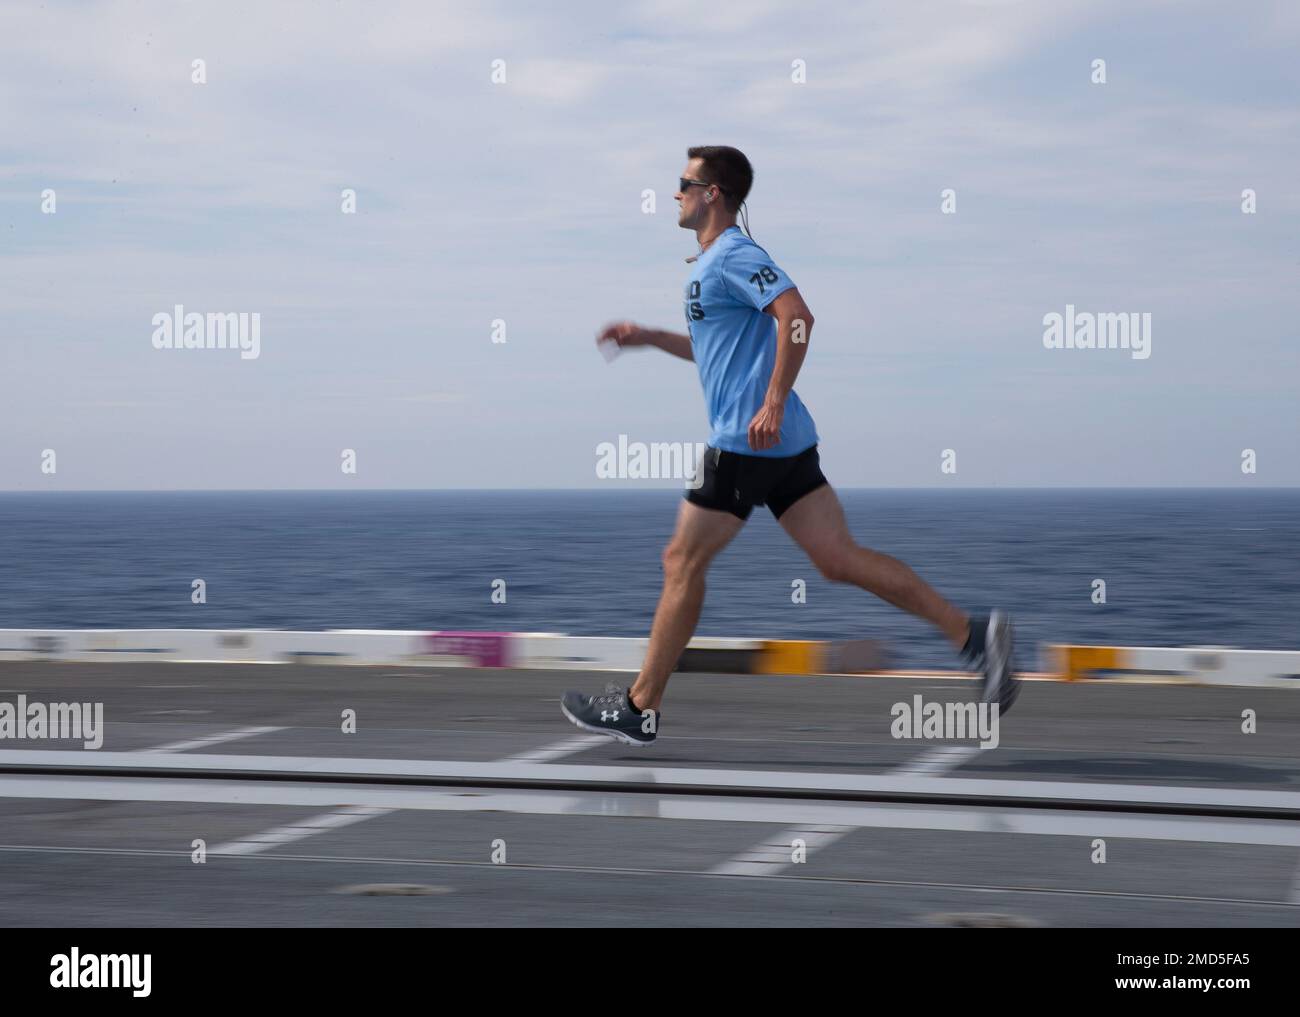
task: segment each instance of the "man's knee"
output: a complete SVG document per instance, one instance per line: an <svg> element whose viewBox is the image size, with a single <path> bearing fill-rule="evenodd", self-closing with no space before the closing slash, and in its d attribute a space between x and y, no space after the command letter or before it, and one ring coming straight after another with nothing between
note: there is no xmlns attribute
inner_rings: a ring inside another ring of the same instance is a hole
<svg viewBox="0 0 1300 1017"><path fill-rule="evenodd" d="M689 546L674 540L667 545L662 554L662 564L666 580L685 580L702 573L708 562L702 554Z"/></svg>
<svg viewBox="0 0 1300 1017"><path fill-rule="evenodd" d="M824 549L820 549L810 554L810 558L822 577L831 582L852 582L850 557L845 548L829 547Z"/></svg>

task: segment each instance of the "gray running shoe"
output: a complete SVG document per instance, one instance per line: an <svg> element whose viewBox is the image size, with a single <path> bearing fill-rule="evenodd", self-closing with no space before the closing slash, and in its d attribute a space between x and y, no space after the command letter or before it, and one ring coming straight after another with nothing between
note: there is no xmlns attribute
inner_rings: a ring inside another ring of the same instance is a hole
<svg viewBox="0 0 1300 1017"><path fill-rule="evenodd" d="M985 645L982 664L984 676L982 695L983 701L999 704L999 716L1006 714L1018 697L1021 683L1013 674L1014 628L1010 617L1006 612L994 610L989 617L985 637Z"/></svg>
<svg viewBox="0 0 1300 1017"><path fill-rule="evenodd" d="M561 708L565 716L579 728L596 733L601 733L634 746L645 746L656 742L659 717L654 711L635 712L628 702L628 691L610 683L603 694L588 696L576 691L566 691L562 697Z"/></svg>

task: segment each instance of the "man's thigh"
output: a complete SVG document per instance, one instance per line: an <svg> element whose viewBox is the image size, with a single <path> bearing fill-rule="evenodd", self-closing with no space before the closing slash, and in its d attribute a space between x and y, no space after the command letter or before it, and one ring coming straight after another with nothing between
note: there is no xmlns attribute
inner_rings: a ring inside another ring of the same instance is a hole
<svg viewBox="0 0 1300 1017"><path fill-rule="evenodd" d="M823 484L794 503L779 517L779 523L815 563L827 556L835 554L852 545L853 541L841 504L833 488L828 484Z"/></svg>
<svg viewBox="0 0 1300 1017"><path fill-rule="evenodd" d="M705 508L683 499L680 504L676 527L668 551L689 561L701 564L708 562L727 545L744 526L746 521L727 511Z"/></svg>

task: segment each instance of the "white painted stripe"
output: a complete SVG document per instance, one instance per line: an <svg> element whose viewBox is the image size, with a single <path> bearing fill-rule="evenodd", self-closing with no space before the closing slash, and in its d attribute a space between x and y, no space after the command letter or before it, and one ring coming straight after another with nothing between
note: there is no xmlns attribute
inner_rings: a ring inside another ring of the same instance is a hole
<svg viewBox="0 0 1300 1017"><path fill-rule="evenodd" d="M415 789L357 787L345 790L347 803L385 810L399 809L456 812L504 812L533 815L654 818L669 820L758 823L805 828L835 826L1080 837L1109 837L1300 848L1300 824L1289 821L1134 816L1101 812L1042 812L1034 810L811 802L781 802L686 796L655 797L641 794L480 791L473 794ZM341 789L300 783L280 784L239 781L116 778L12 777L0 777L0 798L171 802L314 807L338 811Z"/></svg>
<svg viewBox="0 0 1300 1017"><path fill-rule="evenodd" d="M504 758L498 761L502 763L544 763L586 750L600 744L615 744L608 736L591 734L576 736Z"/></svg>
<svg viewBox="0 0 1300 1017"><path fill-rule="evenodd" d="M855 826L825 825L790 828L710 870L714 875L774 875L794 864L794 840L802 840L808 855L836 841L857 828Z"/></svg>
<svg viewBox="0 0 1300 1017"><path fill-rule="evenodd" d="M253 854L323 832L354 824L373 817L390 813L393 809L364 805L349 805L340 810L276 828L223 844L209 850L210 855Z"/></svg>
<svg viewBox="0 0 1300 1017"><path fill-rule="evenodd" d="M890 771L894 775L912 774L917 775L935 775L952 770L979 754L981 750L977 747L954 745L950 746L939 746L932 749Z"/></svg>
<svg viewBox="0 0 1300 1017"><path fill-rule="evenodd" d="M169 709L171 710L155 710L147 711L147 715L154 716L204 715L212 713L210 710Z"/></svg>
<svg viewBox="0 0 1300 1017"><path fill-rule="evenodd" d="M211 854L248 854L262 851L332 829L353 824L374 816L389 814L395 810L358 806L353 806L339 812L329 813L301 822L280 827L214 848ZM573 737L506 758L501 762L540 763L559 758L609 741L608 737L597 735L586 735Z"/></svg>
<svg viewBox="0 0 1300 1017"><path fill-rule="evenodd" d="M584 784L652 783L664 787L705 787L722 794L739 789L756 792L802 790L833 794L838 792L922 794L950 796L956 799L998 798L1096 803L1100 808L1116 803L1259 808L1300 811L1300 793L1249 789L932 777L908 775L864 775L815 772L600 766L384 759L46 750L0 750L0 766L60 766L90 770L167 768L182 772L186 770L216 770L234 773L335 775L359 779L397 776L434 779L556 781Z"/></svg>
<svg viewBox="0 0 1300 1017"><path fill-rule="evenodd" d="M192 740L169 743L140 751L155 754L163 754L178 753L240 739L283 730L286 728L273 726L253 726L217 733Z"/></svg>
<svg viewBox="0 0 1300 1017"><path fill-rule="evenodd" d="M245 854L262 850L343 825L350 825L375 815L382 815L394 811L389 809L372 809L364 812L345 810L339 813L330 813L309 821L280 828L214 848L212 854ZM604 735L583 735L573 737L506 758L500 762L529 763L543 763L569 755L608 741ZM147 750L152 753L178 752L240 737L246 737L283 729L275 726L243 729L189 742L182 742Z"/></svg>

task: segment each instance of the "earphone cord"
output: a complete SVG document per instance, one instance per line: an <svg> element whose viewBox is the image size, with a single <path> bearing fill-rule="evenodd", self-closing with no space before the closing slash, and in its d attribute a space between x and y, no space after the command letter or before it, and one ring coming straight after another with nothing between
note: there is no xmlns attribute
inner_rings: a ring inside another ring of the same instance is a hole
<svg viewBox="0 0 1300 1017"><path fill-rule="evenodd" d="M744 230L751 240L754 240L750 231L747 216L747 208L745 202L742 200L740 211Z"/></svg>

